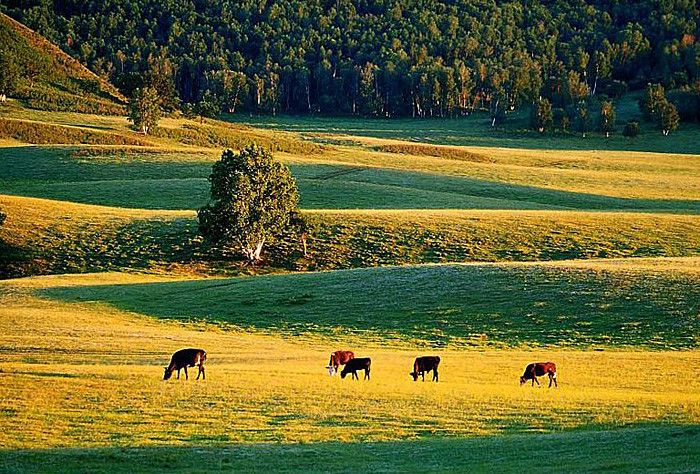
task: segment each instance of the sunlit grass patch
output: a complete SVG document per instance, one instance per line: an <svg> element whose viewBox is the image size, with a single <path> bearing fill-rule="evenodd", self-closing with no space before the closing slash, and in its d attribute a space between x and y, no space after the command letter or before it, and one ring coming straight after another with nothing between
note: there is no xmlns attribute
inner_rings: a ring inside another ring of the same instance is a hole
<svg viewBox="0 0 700 474"><path fill-rule="evenodd" d="M3 283L0 325L4 345L12 349L0 353L0 440L5 448L137 446L275 442L378 441L423 438L429 436L464 436L542 432L625 425L638 422L700 423L699 381L694 375L700 361L697 351L623 351L583 352L565 349L464 351L427 349L339 336L332 341L321 338L295 340L239 331L166 323L88 302L69 304L33 297L31 286L48 287L70 283L70 276ZM190 346L208 350L207 381L162 380L162 367L174 350ZM373 358L371 382L329 377L325 368L329 352L339 347L353 348L357 355ZM534 360L553 360L558 364L560 388L551 389L517 385L524 365ZM442 357L440 383L414 382L408 374L415 356L434 352ZM119 281L119 275L107 275L108 281ZM126 281L153 278L125 276Z"/></svg>

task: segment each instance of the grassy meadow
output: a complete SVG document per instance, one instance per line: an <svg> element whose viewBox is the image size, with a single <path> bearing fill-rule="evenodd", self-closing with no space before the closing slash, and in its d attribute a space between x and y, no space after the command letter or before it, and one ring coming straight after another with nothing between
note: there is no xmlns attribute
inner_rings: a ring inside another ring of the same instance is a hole
<svg viewBox="0 0 700 474"><path fill-rule="evenodd" d="M29 110L13 103L0 109L0 208L8 217L0 229L0 277L0 310L0 472L75 471L116 472L251 470L323 472L411 471L626 471L691 472L700 467L700 231L700 153L696 127L684 126L667 139L649 127L635 140L557 134L543 138L518 129L526 118L514 115L511 129L489 131L480 115L457 120L371 120L279 117L196 121L168 116L153 136L135 134L123 117ZM306 258L296 240L284 235L266 248L267 268L251 269L205 245L198 233L195 210L207 201L209 171L224 147L238 148L253 141L273 149L298 180L302 211L313 224ZM162 369L173 350L200 346L208 351L207 381L162 380ZM373 358L371 382L328 377L328 353L343 347ZM559 371L559 389L520 387L517 380L527 362L553 359ZM413 382L409 375L414 357L425 354L441 355L440 384ZM619 108L619 121L635 113L630 99Z"/></svg>
<svg viewBox="0 0 700 474"><path fill-rule="evenodd" d="M147 305L139 312L96 300L65 301L57 296L66 291L93 291L106 285L134 285L176 283L171 277L112 274L11 279L0 284L0 318L5 345L0 388L3 451L0 456L9 470L22 470L46 457L78 465L85 457L99 471L126 456L139 463L153 452L160 468L192 468L182 457L194 445L208 446L194 457L206 456L235 467L251 466L251 459L240 459L231 452L255 453L256 448L283 456L275 461L269 453L263 463L281 463L296 454L285 443L304 443L299 449L325 450L324 446L306 443L346 442L347 455L326 463L327 469L343 469L343 460L351 454L366 455L372 441L380 454L393 445L400 451L426 450L431 457L480 446L499 446L503 441L515 451L538 445L543 437L509 436L551 432L555 447L569 445L591 430L614 430L606 434L597 432L587 441L595 451L595 437L619 436L629 431L632 440L657 444L664 464L649 460L649 466L684 468L697 461L696 451L680 452L676 439L683 445L697 439L697 429L673 427L700 423L697 370L700 360L697 351L619 349L584 351L559 347L464 350L450 347L430 349L367 338L310 336L294 338L218 326L204 320L187 324L149 318ZM207 347L209 355L207 381L160 381L162 369L172 351L184 345ZM324 367L330 349L350 343L357 353L373 357L372 381L363 383L329 377ZM517 381L525 361L552 358L559 364L560 389L520 387ZM408 375L413 357L428 350L443 357L440 384L413 382ZM602 465L645 466L630 458L620 459L611 451L596 461ZM422 460L388 457L386 467L420 469ZM514 453L504 453L499 460L512 469L524 460ZM433 459L433 468L459 464L460 456L444 465Z"/></svg>

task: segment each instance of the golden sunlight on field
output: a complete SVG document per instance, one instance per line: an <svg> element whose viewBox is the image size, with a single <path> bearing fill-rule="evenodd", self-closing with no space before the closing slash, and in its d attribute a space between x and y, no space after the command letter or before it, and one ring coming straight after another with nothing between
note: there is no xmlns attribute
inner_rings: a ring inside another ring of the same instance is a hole
<svg viewBox="0 0 700 474"><path fill-rule="evenodd" d="M700 352L525 350L453 351L409 350L354 344L356 355L373 357L371 382L329 377L325 369L330 351L347 345L321 340L293 340L257 334L223 332L205 325L185 327L119 311L95 303L65 304L33 297L30 288L95 282L98 276L61 276L0 283L2 350L0 362L0 443L7 448L116 445L142 446L161 443L286 441L291 442L340 440L347 441L403 439L429 434L466 435L555 430L592 425L615 425L648 421L700 423ZM205 348L209 355L206 381L162 380L162 368L173 351L188 346ZM547 359L558 363L560 388L547 389L545 377L541 378L542 388L518 385L518 378L527 362ZM440 384L413 382L409 374L414 356L434 353L442 357ZM154 277L107 275L102 282L153 281Z"/></svg>

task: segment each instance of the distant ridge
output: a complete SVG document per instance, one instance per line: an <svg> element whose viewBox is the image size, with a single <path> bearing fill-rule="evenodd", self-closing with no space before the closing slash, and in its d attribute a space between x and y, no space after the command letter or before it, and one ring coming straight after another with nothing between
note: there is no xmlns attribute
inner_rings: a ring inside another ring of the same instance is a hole
<svg viewBox="0 0 700 474"><path fill-rule="evenodd" d="M17 92L13 95L28 107L44 110L108 114L122 114L127 100L114 86L94 73L42 36L24 25L4 14L0 14L0 53L8 56L18 67L21 76Z"/></svg>

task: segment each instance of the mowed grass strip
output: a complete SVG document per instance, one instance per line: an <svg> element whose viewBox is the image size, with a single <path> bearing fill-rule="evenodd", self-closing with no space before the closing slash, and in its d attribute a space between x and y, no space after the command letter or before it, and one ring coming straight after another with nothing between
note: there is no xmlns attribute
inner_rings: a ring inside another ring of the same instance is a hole
<svg viewBox="0 0 700 474"><path fill-rule="evenodd" d="M581 262L552 264L442 265L397 267L226 279L139 284L83 286L52 289L43 294L51 298L72 302L95 301L122 310L164 319L188 322L199 321L284 335L335 338L370 338L379 342L439 347L540 346L599 347L694 348L700 346L700 325L697 318L700 305L700 259L671 260L637 268L635 260L608 265L596 262L589 266Z"/></svg>
<svg viewBox="0 0 700 474"><path fill-rule="evenodd" d="M386 441L431 437L554 432L579 429L604 429L645 422L681 424L700 424L700 381L694 376L700 360L699 351L620 351L584 352L560 348L525 350L457 351L377 344L371 338L291 339L234 330L222 331L209 324L181 324L160 321L91 302L69 303L33 296L39 288L46 292L57 285L87 285L101 282L102 275L28 279L0 282L0 326L4 350L0 351L0 441L5 449L63 448L216 445L265 442ZM172 352L183 347L201 347L208 351L207 381L162 380L162 369ZM340 347L354 349L357 355L373 357L371 382L329 377L325 367L329 352ZM559 389L520 387L517 380L527 362L548 359L558 363ZM442 356L440 384L413 382L408 374L414 357L428 352ZM109 274L104 279L106 283L150 281L149 277Z"/></svg>

